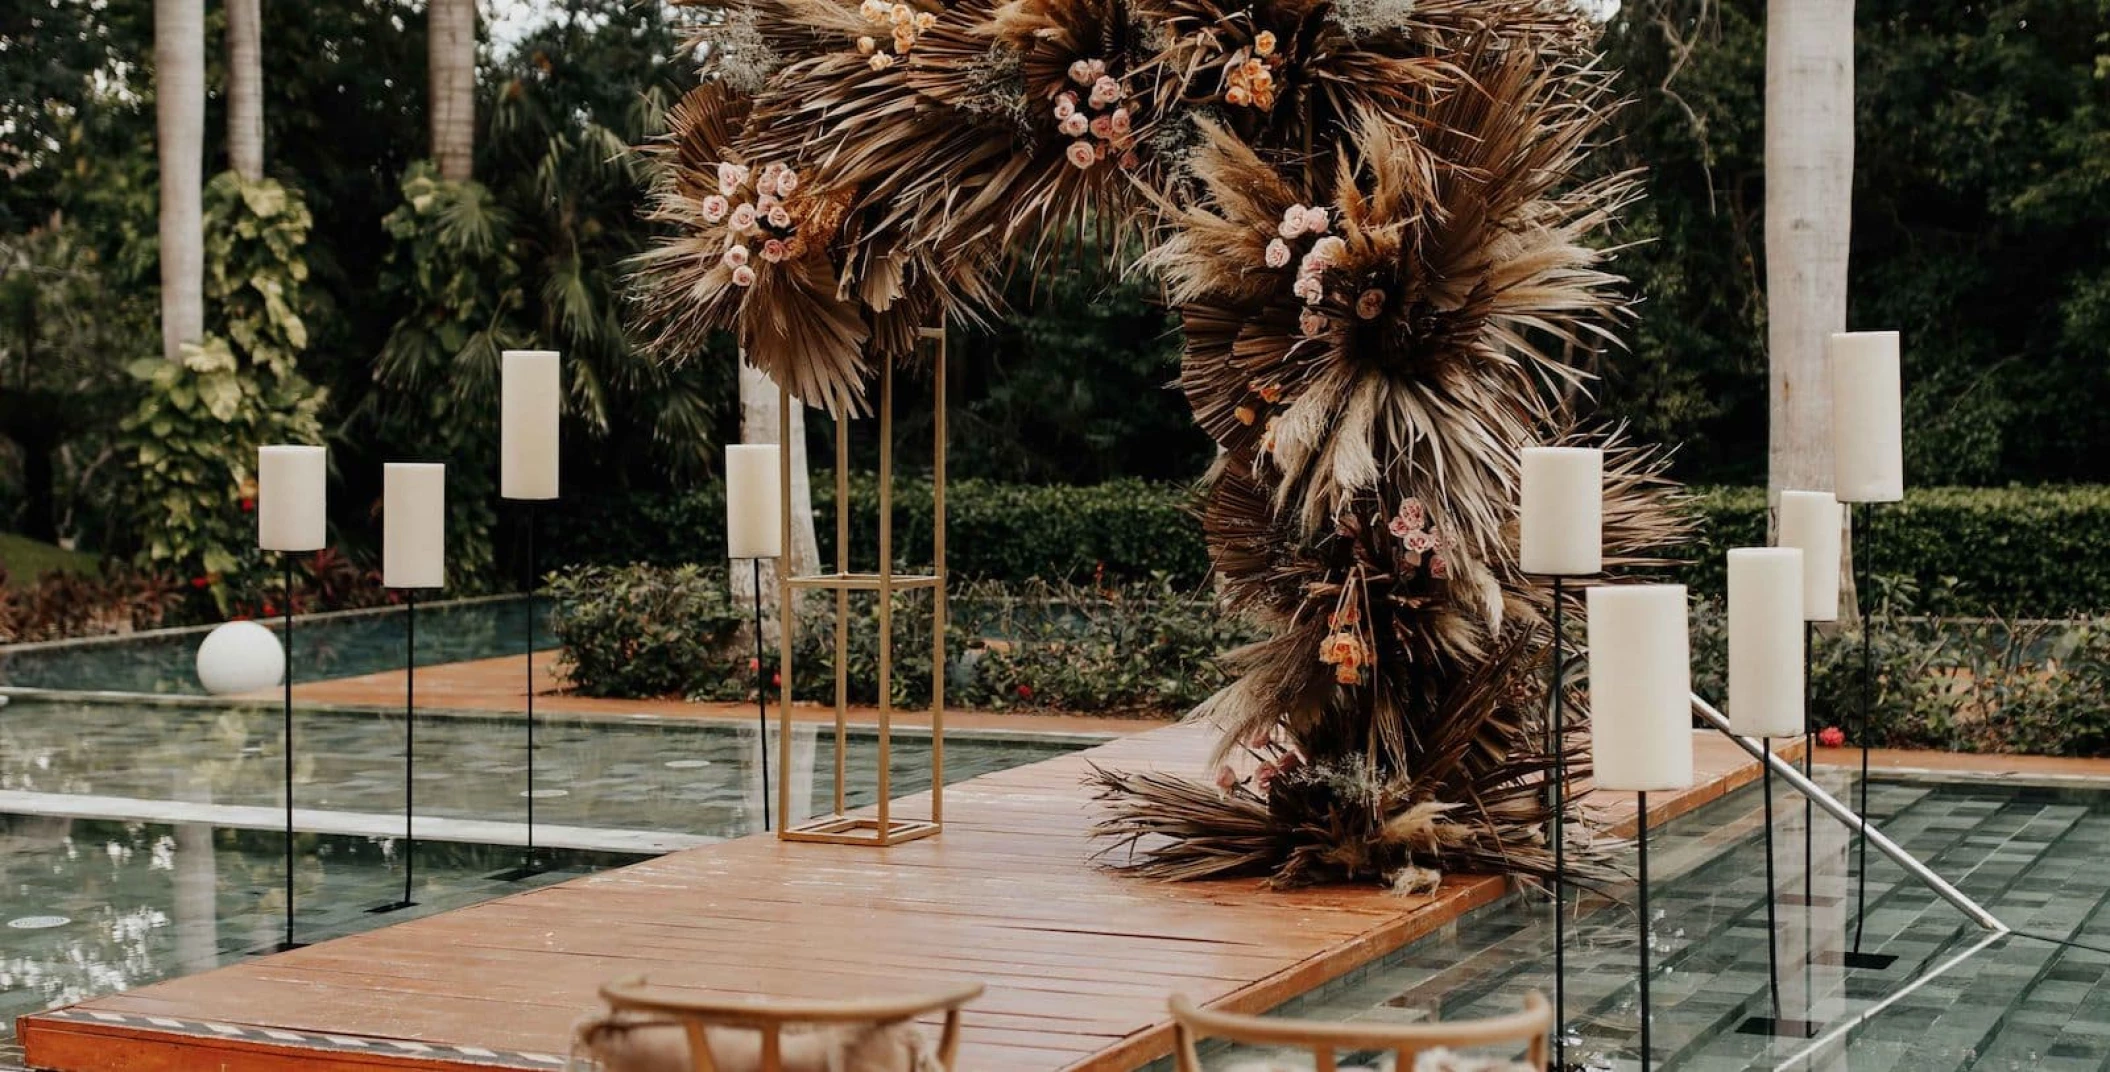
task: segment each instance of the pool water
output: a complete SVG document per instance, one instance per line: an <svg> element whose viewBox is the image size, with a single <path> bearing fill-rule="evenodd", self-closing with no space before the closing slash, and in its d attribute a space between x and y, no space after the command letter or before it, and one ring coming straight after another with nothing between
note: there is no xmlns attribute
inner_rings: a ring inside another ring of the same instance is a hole
<svg viewBox="0 0 2110 1072"><path fill-rule="evenodd" d="M1651 839L1653 1067L1700 1072L1783 1068L1850 1072L2110 1069L2110 792L2088 789L1899 780L1871 784L1869 812L1875 824L2017 932L1996 938L1871 849L1862 951L1898 957L1886 970L1840 967L1837 954L1854 946L1857 858L1852 831L1817 811L1808 826L1801 799L1782 786L1775 799L1775 883L1786 897L1774 919L1781 1017L1815 1022L1815 1038L1745 1032L1750 1017L1773 1015L1774 982L1767 956L1766 870L1760 790L1753 786L1670 823ZM1529 989L1553 996L1551 907L1546 896L1518 893L1276 1011L1285 1016L1384 1022L1471 1018L1512 1012ZM1570 1063L1601 1069L1639 1068L1638 927L1628 886L1618 891L1626 906L1587 896L1567 927ZM1851 787L1844 773L1819 776L1842 799ZM1804 864L1804 830L1810 831L1810 867Z"/></svg>
<svg viewBox="0 0 2110 1072"><path fill-rule="evenodd" d="M0 814L0 1045L0 1067L20 1059L9 1051L15 1016L209 968L273 947L284 936L284 841L280 834L203 825L105 821ZM303 943L336 937L552 883L642 858L618 853L544 852L545 872L518 882L492 877L520 862L520 850L504 846L420 842L415 853L415 908L383 915L366 909L402 897L402 843L394 839L305 835L298 838L295 876L296 936Z"/></svg>
<svg viewBox="0 0 2110 1072"><path fill-rule="evenodd" d="M210 627L159 631L147 634L0 648L0 685L57 690L203 695L195 674L195 655ZM311 681L402 669L405 659L405 610L400 606L295 619L293 654L296 681ZM437 603L418 606L418 660L421 666L522 654L527 646L527 600L510 597ZM548 623L550 600L537 601L536 649L553 651L557 646ZM282 632L282 619L259 620L276 634Z"/></svg>
<svg viewBox="0 0 2110 1072"><path fill-rule="evenodd" d="M148 820L166 816L152 804L273 808L283 806L282 712L275 708L20 700L0 709L0 810L54 811L24 803L62 795L96 798L97 813ZM538 823L617 831L653 831L711 839L760 831L760 763L754 726L669 718L589 719L537 716L534 817ZM419 818L523 822L527 812L526 724L521 718L420 714L415 727L414 799ZM360 815L401 814L405 780L403 715L295 709L295 806ZM948 783L1056 756L1090 741L1044 741L950 736L946 743ZM794 817L830 810L834 736L808 725L793 728ZM846 804L856 808L877 800L876 739L858 732L848 738ZM929 742L897 734L892 747L893 796L928 789ZM768 757L775 787L777 751L773 732Z"/></svg>

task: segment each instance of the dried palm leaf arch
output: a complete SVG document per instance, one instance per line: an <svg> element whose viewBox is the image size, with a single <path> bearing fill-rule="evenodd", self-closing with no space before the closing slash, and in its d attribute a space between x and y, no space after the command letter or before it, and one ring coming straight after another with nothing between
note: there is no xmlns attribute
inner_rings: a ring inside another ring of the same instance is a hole
<svg viewBox="0 0 2110 1072"><path fill-rule="evenodd" d="M1113 863L1166 879L1261 873L1279 884L1376 880L1411 889L1454 869L1533 876L1549 873L1546 723L1550 593L1518 569L1515 512L1522 447L1597 442L1608 448L1604 539L1612 573L1652 568L1687 532L1659 453L1579 423L1572 406L1627 308L1599 238L1637 191L1633 174L1591 174L1586 159L1616 101L1592 51L1595 29L1573 0L964 0L746 0L705 11L705 80L673 110L651 213L668 235L638 260L640 318L669 359L700 351L713 332L734 332L750 361L809 405L856 415L879 362L908 362L919 325L992 317L1006 270L1045 264L1052 248L1079 234L1125 236L1147 250L1132 267L1158 273L1185 329L1181 385L1199 423L1223 449L1209 482L1203 524L1226 606L1265 623L1269 638L1224 656L1235 681L1192 713L1222 727L1214 778L1106 771L1096 774ZM1568 774L1584 775L1586 716L1575 703Z"/></svg>

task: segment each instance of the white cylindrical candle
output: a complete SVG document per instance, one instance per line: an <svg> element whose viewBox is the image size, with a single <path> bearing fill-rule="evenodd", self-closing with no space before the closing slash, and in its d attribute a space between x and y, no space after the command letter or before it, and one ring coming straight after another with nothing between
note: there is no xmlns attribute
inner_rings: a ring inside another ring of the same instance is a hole
<svg viewBox="0 0 2110 1072"><path fill-rule="evenodd" d="M501 384L501 496L510 500L552 500L558 498L561 395L560 355L553 351L505 351L502 355Z"/></svg>
<svg viewBox="0 0 2110 1072"><path fill-rule="evenodd" d="M1805 733L1803 640L1804 636L1802 552L1794 547L1738 548L1727 553L1728 637L1728 713L1733 731L1747 737L1797 737Z"/></svg>
<svg viewBox="0 0 2110 1072"><path fill-rule="evenodd" d="M1829 622L1838 620L1841 577L1842 506L1831 492L1788 490L1780 494L1777 546L1796 548L1802 552L1803 615L1806 621Z"/></svg>
<svg viewBox="0 0 2110 1072"><path fill-rule="evenodd" d="M1658 791L1690 787L1694 776L1686 588L1681 585L1602 585L1589 589L1587 597L1593 780L1597 788L1622 791Z"/></svg>
<svg viewBox="0 0 2110 1072"><path fill-rule="evenodd" d="M1603 481L1602 451L1594 448L1534 447L1522 452L1520 566L1525 573L1570 576L1595 574L1601 570Z"/></svg>
<svg viewBox="0 0 2110 1072"><path fill-rule="evenodd" d="M327 456L325 447L298 445L271 445L259 447L257 482L258 547L268 551L298 552L323 549L327 542Z"/></svg>
<svg viewBox="0 0 2110 1072"><path fill-rule="evenodd" d="M1836 497L1843 502L1893 502L1903 499L1902 413L1899 333L1888 331L1831 334L1827 348L1833 376L1833 408Z"/></svg>
<svg viewBox="0 0 2110 1072"><path fill-rule="evenodd" d="M777 558L782 552L780 448L773 444L736 444L727 446L725 473L728 557L734 559Z"/></svg>
<svg viewBox="0 0 2110 1072"><path fill-rule="evenodd" d="M444 585L445 557L445 465L433 463L389 463L384 466L383 535L383 585L390 588L438 588Z"/></svg>

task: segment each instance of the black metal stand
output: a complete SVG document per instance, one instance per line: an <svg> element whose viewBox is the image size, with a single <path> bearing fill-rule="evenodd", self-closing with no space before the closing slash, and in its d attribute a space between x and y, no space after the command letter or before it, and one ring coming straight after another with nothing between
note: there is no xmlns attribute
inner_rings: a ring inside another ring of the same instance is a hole
<svg viewBox="0 0 2110 1072"><path fill-rule="evenodd" d="M1565 766L1563 588L1562 577L1555 575L1552 585L1552 652L1549 675L1548 751L1554 761L1548 775L1548 805L1551 817L1549 838L1553 853L1554 870L1551 888L1553 898L1555 985L1553 1036L1553 1068L1565 1069L1566 1022L1565 1017L1565 874L1564 849Z"/></svg>
<svg viewBox="0 0 2110 1072"><path fill-rule="evenodd" d="M1881 970L1890 967L1897 959L1893 955L1863 953L1862 942L1866 919L1868 870L1866 827L1868 821L1871 715L1874 680L1872 648L1873 602L1870 584L1873 574L1874 533L1868 517L1872 510L1856 510L1852 528L1861 538L1854 554L1857 599L1864 607L1861 617L1861 651L1860 706L1857 728L1860 750L1860 774L1856 812L1861 819L1857 825L1856 906L1853 947L1839 958L1847 968Z"/></svg>
<svg viewBox="0 0 2110 1072"><path fill-rule="evenodd" d="M535 548L535 500L523 500L526 532L525 624L526 644L525 668L526 702L526 842L522 866L489 876L494 881L521 881L547 871L536 858L534 837L536 796L535 777L536 746L534 701L536 684L534 664L535 646L535 598L540 585Z"/></svg>
<svg viewBox="0 0 2110 1072"><path fill-rule="evenodd" d="M294 614L293 598L294 576L293 552L280 552L284 575L284 627L285 663L282 741L284 773L285 861L285 934L278 951L301 948L295 937L295 885L296 851L294 817L294 785L295 771L293 714L294 650L293 642Z"/></svg>
<svg viewBox="0 0 2110 1072"><path fill-rule="evenodd" d="M415 715L414 692L415 668L415 590L406 589L406 710L404 768L404 886L402 900L370 908L369 913L386 913L416 907L413 899L415 843L413 822L414 806L414 733Z"/></svg>
<svg viewBox="0 0 2110 1072"><path fill-rule="evenodd" d="M756 681L758 714L758 747L760 755L762 810L765 832L772 828L770 808L770 778L768 762L768 725L766 701L769 684L763 637L764 628L760 564L762 558L751 559L754 580L753 597Z"/></svg>
<svg viewBox="0 0 2110 1072"><path fill-rule="evenodd" d="M1652 930L1648 886L1648 848L1649 834L1647 792L1637 792L1638 901L1639 931L1639 984L1640 1069L1645 1072L1652 1067L1651 1003L1650 990Z"/></svg>
<svg viewBox="0 0 2110 1072"><path fill-rule="evenodd" d="M1783 1016L1780 994L1778 954L1777 884L1774 843L1773 779L1771 763L1762 763L1763 831L1765 840L1766 932L1769 990L1771 1016L1749 1017L1738 1028L1738 1033L1788 1036L1800 1038L1814 1037L1814 1025L1803 1019L1790 1019ZM1769 757L1773 751L1770 737L1761 737L1761 745Z"/></svg>

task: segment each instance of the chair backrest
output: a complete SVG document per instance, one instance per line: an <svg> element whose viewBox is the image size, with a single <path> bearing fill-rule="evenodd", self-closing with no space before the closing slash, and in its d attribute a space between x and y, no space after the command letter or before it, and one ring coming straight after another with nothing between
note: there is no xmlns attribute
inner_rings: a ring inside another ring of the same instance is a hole
<svg viewBox="0 0 2110 1072"><path fill-rule="evenodd" d="M737 1028L761 1033L760 1072L783 1072L783 1029L791 1025L894 1024L941 1012L945 1015L937 1059L948 1072L954 1068L960 1041L961 1008L984 993L980 983L906 997L837 1000L778 998L756 995L715 996L651 985L641 976L613 981L600 987L600 995L611 1010L655 1014L679 1021L687 1032L696 1072L716 1072L706 1036L706 1028Z"/></svg>
<svg viewBox="0 0 2110 1072"><path fill-rule="evenodd" d="M1246 1044L1301 1047L1314 1052L1317 1072L1337 1072L1339 1052L1388 1052L1396 1055L1398 1072L1411 1072L1417 1055L1431 1049L1518 1045L1526 1047L1526 1060L1535 1068L1547 1067L1553 1018L1548 1001L1538 992L1529 992L1520 1013L1480 1020L1402 1025L1375 1025L1307 1021L1238 1015L1196 1008L1183 994L1169 1000L1175 1023L1177 1072L1203 1072L1195 1044L1200 1037L1218 1038Z"/></svg>

